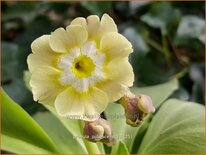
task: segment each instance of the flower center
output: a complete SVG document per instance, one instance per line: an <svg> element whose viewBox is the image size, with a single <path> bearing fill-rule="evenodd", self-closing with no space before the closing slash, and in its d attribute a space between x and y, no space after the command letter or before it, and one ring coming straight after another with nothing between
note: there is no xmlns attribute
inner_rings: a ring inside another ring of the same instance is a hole
<svg viewBox="0 0 206 155"><path fill-rule="evenodd" d="M91 76L91 75L95 68L95 65L92 59L85 55L81 55L76 58L74 60L72 64L72 65L71 69L74 74L78 77L81 78L85 78Z"/></svg>
<svg viewBox="0 0 206 155"><path fill-rule="evenodd" d="M86 42L82 47L78 48L74 48L70 50L70 53L62 55L59 61L58 66L61 70L61 74L59 79L61 84L71 86L81 93L86 92L90 89L89 88L93 86L98 82L104 81L106 78L105 74L103 70L105 58L104 54L98 51L94 42Z"/></svg>

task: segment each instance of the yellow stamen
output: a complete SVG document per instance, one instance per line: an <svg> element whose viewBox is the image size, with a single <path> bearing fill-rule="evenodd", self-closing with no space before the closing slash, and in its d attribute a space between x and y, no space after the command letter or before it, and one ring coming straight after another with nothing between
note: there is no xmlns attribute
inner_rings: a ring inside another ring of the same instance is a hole
<svg viewBox="0 0 206 155"><path fill-rule="evenodd" d="M78 77L81 78L85 78L91 76L91 75L95 68L95 63L94 65L93 60L85 55L82 55L74 59L74 61L73 61L71 69L74 74Z"/></svg>

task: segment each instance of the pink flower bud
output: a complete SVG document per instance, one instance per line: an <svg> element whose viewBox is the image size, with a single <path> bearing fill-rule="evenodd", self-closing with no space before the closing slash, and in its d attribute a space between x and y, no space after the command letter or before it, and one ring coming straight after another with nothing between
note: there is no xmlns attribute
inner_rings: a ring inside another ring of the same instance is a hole
<svg viewBox="0 0 206 155"><path fill-rule="evenodd" d="M115 144L115 140L112 135L112 131L111 124L107 121L101 118L100 118L96 120L91 122L86 122L85 124L84 131L84 135L86 138L88 140L92 142L96 142L100 141L104 143L109 146L111 146Z"/></svg>
<svg viewBox="0 0 206 155"><path fill-rule="evenodd" d="M134 127L136 127L142 124L144 117L149 113L153 113L155 110L154 106L153 106L151 98L149 96L141 94L139 95L135 95L128 90L128 91L118 102L123 105L123 106L125 109L126 123Z"/></svg>
<svg viewBox="0 0 206 155"><path fill-rule="evenodd" d="M151 113L155 112L155 109L153 105L152 101L150 97L146 95L140 94L141 95L137 95L138 100L138 104L137 105L139 109L145 113Z"/></svg>

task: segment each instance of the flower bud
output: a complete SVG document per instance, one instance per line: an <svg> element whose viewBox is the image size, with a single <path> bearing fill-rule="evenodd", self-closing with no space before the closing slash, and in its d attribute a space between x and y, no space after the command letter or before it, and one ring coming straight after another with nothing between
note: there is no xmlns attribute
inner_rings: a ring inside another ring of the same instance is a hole
<svg viewBox="0 0 206 155"><path fill-rule="evenodd" d="M137 105L139 109L145 113L151 113L155 112L155 109L153 105L152 101L150 97L146 95L140 94L141 95L137 95L138 100L138 104Z"/></svg>
<svg viewBox="0 0 206 155"><path fill-rule="evenodd" d="M118 101L121 105L122 104L125 109L126 123L134 127L136 127L142 124L143 120L148 113L152 113L156 110L155 109L152 102L151 98L149 96L141 94L139 95L135 95L128 90L126 94Z"/></svg>
<svg viewBox="0 0 206 155"><path fill-rule="evenodd" d="M104 143L109 146L111 146L115 144L115 140L112 135L112 131L111 124L107 121L101 118L100 118L96 120L91 122L85 122L84 133L84 137L85 135L86 139L92 142L96 142L100 141Z"/></svg>

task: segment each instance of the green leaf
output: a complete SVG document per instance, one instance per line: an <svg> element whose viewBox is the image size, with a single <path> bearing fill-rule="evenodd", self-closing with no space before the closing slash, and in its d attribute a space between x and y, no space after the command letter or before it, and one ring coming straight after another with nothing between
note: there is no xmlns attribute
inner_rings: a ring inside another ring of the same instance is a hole
<svg viewBox="0 0 206 155"><path fill-rule="evenodd" d="M2 106L1 104L2 110L2 135L4 135L1 142L2 142L2 149L16 153L47 153L57 153L54 144L47 134L40 127L21 107L9 98L3 90L1 90L2 98ZM26 147L28 148L23 148Z"/></svg>
<svg viewBox="0 0 206 155"><path fill-rule="evenodd" d="M108 1L109 2L96 2L92 1L86 2L88 1L85 1L81 2L81 5L87 9L93 14L99 15L99 16L111 10L112 6L112 3Z"/></svg>
<svg viewBox="0 0 206 155"><path fill-rule="evenodd" d="M198 39L203 43L205 43L204 35L205 23L204 19L193 15L187 15L189 16L184 16L181 21L177 30L177 37L179 37L183 39L186 38L193 38Z"/></svg>
<svg viewBox="0 0 206 155"><path fill-rule="evenodd" d="M181 14L180 14L179 10L173 8L171 4L172 3L166 2L160 2L158 3L153 3L152 7L151 8L148 13L147 13L141 17L141 20L146 23L150 26L154 28L159 28L161 30L162 34L167 34L168 32L168 27L172 25L172 23L177 23L177 22L179 19Z"/></svg>
<svg viewBox="0 0 206 155"><path fill-rule="evenodd" d="M71 5L69 4L73 2L68 3L66 1L66 5L64 2L58 1L60 2L55 1L53 2L49 2L37 3L38 5L38 10L51 10L55 12L60 15L63 15L61 14L65 15L68 10L70 6Z"/></svg>
<svg viewBox="0 0 206 155"><path fill-rule="evenodd" d="M171 80L171 81L161 84L152 86L144 87L140 88L136 87L132 89L132 92L136 94L145 94L150 96L152 100L155 107L156 108L160 106L163 101L167 99L178 87L178 81L176 80Z"/></svg>
<svg viewBox="0 0 206 155"><path fill-rule="evenodd" d="M16 18L22 18L24 21L29 22L30 22L37 13L36 6L34 2L15 2L17 3L13 3L9 5L9 8L6 13L3 14L2 19L4 21Z"/></svg>
<svg viewBox="0 0 206 155"><path fill-rule="evenodd" d="M22 154L51 154L51 151L46 150L41 148L37 146L22 140L18 138L16 138L2 134L1 137L1 148L6 151L13 153Z"/></svg>
<svg viewBox="0 0 206 155"><path fill-rule="evenodd" d="M14 80L9 84L7 84L3 85L3 88L8 95L17 103L22 106L23 109L25 110L30 114L32 114L36 112L37 110L42 109L42 105L41 107L40 104L36 104L33 100L32 97L33 99L31 92L28 91L22 78L18 78Z"/></svg>
<svg viewBox="0 0 206 155"><path fill-rule="evenodd" d="M124 109L121 105L113 103L111 103L111 105L110 103L105 111L106 117L110 122L111 122L113 130L114 137L118 140L116 141L122 141L125 143L129 150L130 152L132 149L132 145L138 132L138 131L141 127L138 128L132 127L126 124L126 122L124 114ZM136 87L131 90L136 94L140 93L143 94L149 95L152 99L156 108L173 93L173 91L177 89L178 85L177 84L177 80L173 80L166 83L149 87L143 87L138 88ZM146 132L142 132L143 134ZM136 148L138 147L137 145Z"/></svg>
<svg viewBox="0 0 206 155"><path fill-rule="evenodd" d="M204 154L205 144L205 122L204 118L205 118L204 106L195 103L182 101L174 99L170 99L163 105L154 117L145 135L141 145L137 153L144 154L161 154L159 153L168 154L174 154L176 153L181 154L185 153L190 154Z"/></svg>
<svg viewBox="0 0 206 155"><path fill-rule="evenodd" d="M50 34L52 30L53 32L54 26L53 28L54 22L53 24L50 18L49 20L49 17L42 14L38 14L28 25L26 30L20 35L16 37L16 42L20 45L22 53L23 52L25 52L26 56L25 59L24 57L24 62L27 57L27 56L30 52L28 51L31 51L30 46L31 44L34 40L42 35L46 34ZM21 61L22 63L23 61L23 60ZM45 26L46 25L48 26Z"/></svg>
<svg viewBox="0 0 206 155"><path fill-rule="evenodd" d="M48 112L43 112L45 113L38 113L33 117L40 125L46 132L51 138L55 144L58 150L58 152L68 154L72 153L79 154L83 154L87 153L86 149L81 145L79 144L79 140L82 140L82 134L74 135L67 130L67 129L55 116ZM73 126L71 126L75 124L70 124L70 128L73 128ZM74 128L75 130L75 127Z"/></svg>
<svg viewBox="0 0 206 155"><path fill-rule="evenodd" d="M123 142L120 141L120 142L115 145L112 147L112 151L111 154L129 154L128 150L126 146Z"/></svg>
<svg viewBox="0 0 206 155"><path fill-rule="evenodd" d="M29 90L31 91L31 87L29 83L29 82L31 78L31 73L27 70L28 71L24 71L24 77L23 75L24 82L26 86L28 89Z"/></svg>
<svg viewBox="0 0 206 155"><path fill-rule="evenodd" d="M2 82L8 82L15 78L17 76L18 72L18 69L17 71L16 66L18 66L17 56L18 52L18 47L17 45L13 43L3 42L2 45L2 67L3 65L2 70Z"/></svg>

